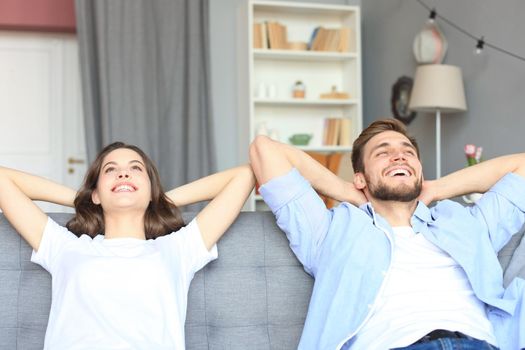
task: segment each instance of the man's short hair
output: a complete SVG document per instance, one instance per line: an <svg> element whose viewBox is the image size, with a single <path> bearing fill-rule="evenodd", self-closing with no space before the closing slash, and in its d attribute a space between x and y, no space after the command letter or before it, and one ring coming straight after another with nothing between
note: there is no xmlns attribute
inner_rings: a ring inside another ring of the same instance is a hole
<svg viewBox="0 0 525 350"><path fill-rule="evenodd" d="M416 139L408 134L406 127L403 123L395 119L389 119L384 119L375 121L362 131L358 138L353 142L352 157L352 164L354 172L355 173L359 172L364 173L363 152L365 146L371 138L385 131L394 131L406 136L416 150L419 159L419 150Z"/></svg>

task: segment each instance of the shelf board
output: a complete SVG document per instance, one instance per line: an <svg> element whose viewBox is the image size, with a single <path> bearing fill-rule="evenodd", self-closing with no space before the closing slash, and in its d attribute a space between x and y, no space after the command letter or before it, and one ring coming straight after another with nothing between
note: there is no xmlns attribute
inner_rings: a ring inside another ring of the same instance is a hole
<svg viewBox="0 0 525 350"><path fill-rule="evenodd" d="M349 146L294 146L304 151L308 151L324 153L341 152L351 152L353 147Z"/></svg>
<svg viewBox="0 0 525 350"><path fill-rule="evenodd" d="M254 98L253 102L256 104L273 105L287 105L310 106L345 106L354 105L358 103L358 99L266 99Z"/></svg>
<svg viewBox="0 0 525 350"><path fill-rule="evenodd" d="M339 16L342 14L352 14L356 12L358 7L357 6L339 5L328 5L311 3L313 4L287 2L265 1L255 0L257 1L252 1L255 11L259 11L264 10L269 11L273 11L277 13L287 13L287 12L295 14L299 13L306 14L320 14L318 13L327 14L331 14Z"/></svg>
<svg viewBox="0 0 525 350"><path fill-rule="evenodd" d="M286 50L264 49L253 49L253 54L255 59L270 59L293 60L301 60L308 61L306 60L319 61L343 61L356 58L357 54L350 52L343 52L345 53L338 52L312 51Z"/></svg>

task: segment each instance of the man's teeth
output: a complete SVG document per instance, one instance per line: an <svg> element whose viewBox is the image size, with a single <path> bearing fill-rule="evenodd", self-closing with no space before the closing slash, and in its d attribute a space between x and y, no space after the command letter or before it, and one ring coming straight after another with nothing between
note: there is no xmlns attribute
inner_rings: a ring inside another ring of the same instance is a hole
<svg viewBox="0 0 525 350"><path fill-rule="evenodd" d="M408 176L410 175L408 171L404 169L397 169L390 171L388 174L388 176Z"/></svg>
<svg viewBox="0 0 525 350"><path fill-rule="evenodd" d="M115 192L130 192L134 191L134 188L132 186L126 185L120 185L122 186L117 186L114 191Z"/></svg>

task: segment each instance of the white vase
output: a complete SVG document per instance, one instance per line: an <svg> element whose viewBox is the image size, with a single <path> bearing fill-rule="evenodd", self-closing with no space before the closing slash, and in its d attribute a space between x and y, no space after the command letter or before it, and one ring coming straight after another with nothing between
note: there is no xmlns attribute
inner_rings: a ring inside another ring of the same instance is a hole
<svg viewBox="0 0 525 350"><path fill-rule="evenodd" d="M273 140L278 141L280 141L279 134L278 130L274 129L271 129L269 133L269 137Z"/></svg>
<svg viewBox="0 0 525 350"><path fill-rule="evenodd" d="M256 134L259 135L268 136L269 134L269 132L265 122L261 122L263 123L259 123L256 130Z"/></svg>

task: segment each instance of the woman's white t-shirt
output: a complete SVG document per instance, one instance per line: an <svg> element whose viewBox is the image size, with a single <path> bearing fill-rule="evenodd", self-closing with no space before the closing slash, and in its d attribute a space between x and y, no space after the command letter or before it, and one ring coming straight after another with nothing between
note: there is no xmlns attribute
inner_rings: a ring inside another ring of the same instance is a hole
<svg viewBox="0 0 525 350"><path fill-rule="evenodd" d="M33 251L31 260L45 268L52 275L52 301L44 349L184 349L184 325L186 314L188 289L194 274L217 256L216 245L209 252L205 246L195 219L178 231L154 240L145 240L129 238L106 239L102 234L92 238L86 235L78 237L49 218L45 228L38 252Z"/></svg>

